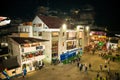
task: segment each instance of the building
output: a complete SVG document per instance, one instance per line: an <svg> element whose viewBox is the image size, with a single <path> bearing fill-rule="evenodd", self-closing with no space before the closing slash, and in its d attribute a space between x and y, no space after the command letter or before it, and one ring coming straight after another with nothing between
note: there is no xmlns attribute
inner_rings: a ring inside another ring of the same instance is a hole
<svg viewBox="0 0 120 80"><path fill-rule="evenodd" d="M91 49L102 50L106 50L107 47L106 46L107 41L106 43L107 37L107 32L106 32L104 27L98 27L95 26L91 27L91 28L89 36L90 41L89 44L91 45Z"/></svg>
<svg viewBox="0 0 120 80"><path fill-rule="evenodd" d="M53 16L46 16L40 15L35 17L32 23L33 23L33 37L36 37L49 40L49 42L43 45L47 46L46 47L45 51L46 55L46 58L45 58L47 62L51 63L54 59L57 59L61 61L62 59L61 55L63 54L67 54L66 58L67 57L71 54L71 55L74 54L76 55L79 49L82 48L83 48L83 40L84 42L83 37L83 26L82 29L80 25L77 29L77 26L73 26L67 23L63 20L57 17ZM64 59L66 59L65 57Z"/></svg>
<svg viewBox="0 0 120 80"><path fill-rule="evenodd" d="M28 72L35 70L35 69L39 62L43 60L45 57L45 52L44 54L45 48L45 46L40 43L43 42L43 44L46 40L47 42L47 40L32 38L28 37L11 37L9 41L9 47L11 55L12 56L17 56L18 63L19 63L22 70L25 66L26 67Z"/></svg>
<svg viewBox="0 0 120 80"><path fill-rule="evenodd" d="M40 43L45 46L44 54L45 56L44 61L48 63L52 63L54 60L65 61L63 60L68 59L68 54L70 58L71 57L72 57L76 55L79 51L81 48L81 52L83 48L84 50L84 44L86 41L85 42L84 39L84 27L82 26L74 26L66 22L66 21L55 16L49 16L40 15L36 16L32 22L30 22L24 23L19 25L21 26L18 26L18 33L15 33L10 36L22 37L26 37L29 38L29 37L41 39L49 40L49 41L42 43L44 42ZM61 55L63 55L66 54L65 58L63 59ZM88 39L87 41L88 42Z"/></svg>

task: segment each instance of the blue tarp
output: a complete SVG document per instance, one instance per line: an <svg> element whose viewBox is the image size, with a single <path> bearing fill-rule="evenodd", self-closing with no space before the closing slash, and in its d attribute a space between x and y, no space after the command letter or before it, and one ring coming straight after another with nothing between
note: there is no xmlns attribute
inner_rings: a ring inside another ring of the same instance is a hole
<svg viewBox="0 0 120 80"><path fill-rule="evenodd" d="M71 52L67 52L60 55L60 60L62 61L72 57L76 55L76 51L69 51Z"/></svg>

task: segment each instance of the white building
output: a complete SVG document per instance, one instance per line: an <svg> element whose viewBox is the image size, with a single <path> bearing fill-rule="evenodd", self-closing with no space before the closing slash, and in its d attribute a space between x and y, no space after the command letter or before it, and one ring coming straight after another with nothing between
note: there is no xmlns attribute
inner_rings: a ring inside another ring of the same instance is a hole
<svg viewBox="0 0 120 80"><path fill-rule="evenodd" d="M52 63L52 60L57 59L61 61L62 59L61 55L64 53L66 53L68 56L71 52L71 55L74 54L76 55L80 49L84 49L84 46L87 41L88 43L88 40L83 39L87 37L84 37L84 27L82 26L74 26L67 23L66 21L54 16L48 16L38 15L40 16L36 16L32 22L33 23L26 23L22 24L19 26L18 27L18 32L20 32L16 35L15 33L14 36L25 37L32 37L36 38L50 40L44 43L42 42L41 44L45 46L45 52L44 50L45 56L44 62L45 61L49 63Z"/></svg>
<svg viewBox="0 0 120 80"><path fill-rule="evenodd" d="M83 37L84 33L83 32L83 26L81 30L80 28L82 27L77 28L76 26L71 26L70 24L66 23L66 21L59 19L61 18L50 16L46 16L40 15L35 17L32 23L33 23L33 37L36 37L49 40L50 41L44 44L46 46L45 51L46 58L45 56L45 58L47 62L51 63L53 59L57 59L61 60L61 54L70 52L75 51L75 55L81 47L82 49L83 47L84 42Z"/></svg>
<svg viewBox="0 0 120 80"><path fill-rule="evenodd" d="M31 71L35 70L36 66L38 65L39 61L42 61L45 57L45 52L44 54L45 46L40 43L48 40L46 40L33 38L21 37L11 37L9 41L9 48L11 52L10 51L12 57L13 56L17 56L18 62L20 65L21 69L23 69L23 67L26 67L28 72Z"/></svg>

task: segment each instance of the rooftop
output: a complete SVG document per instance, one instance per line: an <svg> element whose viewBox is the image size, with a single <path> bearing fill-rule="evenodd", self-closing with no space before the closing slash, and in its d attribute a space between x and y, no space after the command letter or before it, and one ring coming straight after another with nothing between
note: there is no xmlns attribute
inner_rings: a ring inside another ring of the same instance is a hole
<svg viewBox="0 0 120 80"><path fill-rule="evenodd" d="M11 37L13 40L20 44L32 43L37 42L44 42L49 40L35 38L29 37Z"/></svg>

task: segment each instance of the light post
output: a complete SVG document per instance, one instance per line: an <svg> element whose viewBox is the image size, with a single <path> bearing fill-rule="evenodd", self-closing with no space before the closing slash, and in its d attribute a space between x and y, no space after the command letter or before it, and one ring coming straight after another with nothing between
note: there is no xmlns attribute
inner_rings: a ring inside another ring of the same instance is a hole
<svg viewBox="0 0 120 80"><path fill-rule="evenodd" d="M66 31L67 27L66 23L65 25L64 23L62 26L63 31Z"/></svg>

